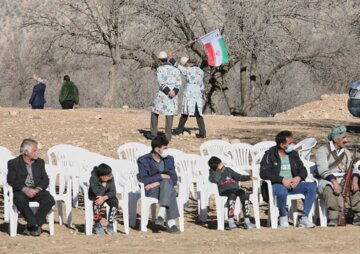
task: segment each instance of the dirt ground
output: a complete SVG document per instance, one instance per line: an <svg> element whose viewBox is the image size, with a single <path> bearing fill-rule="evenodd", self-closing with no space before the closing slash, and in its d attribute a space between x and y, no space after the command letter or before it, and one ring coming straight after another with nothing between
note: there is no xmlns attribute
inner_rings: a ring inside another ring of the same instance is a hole
<svg viewBox="0 0 360 254"><path fill-rule="evenodd" d="M261 206L262 229L246 230L241 227L234 230L217 231L214 205L210 206L209 225L199 226L194 223L197 212L193 201L185 211L185 232L179 235L171 235L150 224L148 232L141 232L137 229L131 229L129 235L123 234L122 217L119 218L119 233L115 236L84 236L84 211L82 206L73 209L73 228L68 228L55 222L55 236L49 237L47 224L43 228L45 232L38 238L19 235L12 239L8 234L8 224L3 222L3 209L1 201L0 210L0 253L138 253L203 253L207 252L220 253L358 253L358 248L355 244L360 233L360 227L349 225L345 227L304 229L300 228L276 229L266 228L267 204ZM124 109L84 109L65 111L49 109L36 111L28 109L14 108L0 108L0 145L7 147L17 156L21 140L29 137L39 140L40 156L46 160L46 152L51 146L62 143L70 143L107 156L117 157L116 151L119 145L130 141L141 142L150 146L150 141L146 140L141 133L149 130L150 112L146 110ZM198 131L195 119L191 117L187 124L191 131L191 135L179 136L172 139L170 146L191 153L198 153L200 143L210 139L225 139L233 143L242 142L254 144L263 140L273 140L277 132L286 129L293 131L297 141L310 136L317 138L319 146L325 143L329 127L340 123L349 127L349 148L356 144L360 129L360 119L352 118L346 108L346 95L332 95L319 101L304 105L285 113L279 114L272 118L251 118L213 115L204 115L208 137L204 140L194 138ZM160 117L159 122L160 132L164 127L164 117ZM19 233L23 228L24 222L20 220ZM178 122L178 116L174 121L174 127Z"/></svg>

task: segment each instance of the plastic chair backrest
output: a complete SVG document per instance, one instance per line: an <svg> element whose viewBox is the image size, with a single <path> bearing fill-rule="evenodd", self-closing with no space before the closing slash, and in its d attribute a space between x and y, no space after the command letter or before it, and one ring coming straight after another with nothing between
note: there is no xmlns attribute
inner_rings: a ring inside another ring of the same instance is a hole
<svg viewBox="0 0 360 254"><path fill-rule="evenodd" d="M120 146L117 151L120 160L121 159L125 159L131 161L136 162L138 158L139 157L151 151L151 148L141 143L135 142L128 142L130 143L126 143Z"/></svg>
<svg viewBox="0 0 360 254"><path fill-rule="evenodd" d="M299 149L298 151L301 158L303 158L307 160L309 160L311 155L311 149L317 144L317 140L314 138L310 137L302 140L295 145L295 149Z"/></svg>
<svg viewBox="0 0 360 254"><path fill-rule="evenodd" d="M231 158L233 162L235 167L240 170L251 170L252 168L251 164L253 160L254 157L253 152L253 146L249 144L245 143L238 143L236 144L232 144L225 150L225 154Z"/></svg>
<svg viewBox="0 0 360 254"><path fill-rule="evenodd" d="M222 140L210 140L201 144L199 150L200 150L200 154L201 156L214 155L224 155L224 153L226 149L230 144L229 142Z"/></svg>

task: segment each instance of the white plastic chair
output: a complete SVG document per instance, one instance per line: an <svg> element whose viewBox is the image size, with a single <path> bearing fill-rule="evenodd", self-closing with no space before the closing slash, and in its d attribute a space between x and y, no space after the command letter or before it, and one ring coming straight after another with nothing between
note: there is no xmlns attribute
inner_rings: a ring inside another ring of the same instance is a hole
<svg viewBox="0 0 360 254"><path fill-rule="evenodd" d="M317 144L317 140L315 138L309 137L311 138L306 138L302 140L295 145L294 149L297 149L299 154L301 158L303 158L307 160L310 160L311 153L311 149Z"/></svg>
<svg viewBox="0 0 360 254"><path fill-rule="evenodd" d="M254 157L253 160L254 163L260 163L261 160L266 151L270 149L272 147L276 145L276 142L272 141L261 141L263 142L256 143L252 148L252 152Z"/></svg>
<svg viewBox="0 0 360 254"><path fill-rule="evenodd" d="M222 140L210 140L201 144L199 149L201 157L202 156L210 156L208 155L220 156L224 155L224 153L226 149L230 144L229 142Z"/></svg>
<svg viewBox="0 0 360 254"><path fill-rule="evenodd" d="M121 207L122 211L124 226L124 232L129 235L129 194L134 188L134 184L131 180L136 163L130 161L124 160L118 160L108 157L103 156L98 158L97 165L104 163L111 167L113 173L116 189L117 194L121 194L121 199L118 199L119 203L119 207ZM80 186L83 192L85 204L85 229L86 235L91 235L93 227L93 202L88 198L89 181L91 174L91 170L85 170L80 178ZM114 222L114 230L117 231L117 224L118 223ZM135 205L135 214L131 214L136 218L136 202ZM108 213L108 206L106 205Z"/></svg>
<svg viewBox="0 0 360 254"><path fill-rule="evenodd" d="M11 237L15 237L17 235L18 217L18 211L16 206L13 202L13 190L11 186L6 182L5 178L3 178L4 186L6 190L6 192L4 196L4 203L8 203L9 207L9 233ZM50 236L54 235L54 212L53 208L49 211L48 216L49 226ZM39 203L37 202L30 202L29 205L35 212L38 207L39 207Z"/></svg>
<svg viewBox="0 0 360 254"><path fill-rule="evenodd" d="M201 220L205 222L205 217L207 214L207 209L209 198L213 195L215 199L217 218L217 230L224 230L225 219L227 219L227 209L224 207L227 200L227 197L220 196L219 194L217 185L209 181L209 172L207 162L211 156L204 156L201 160L199 167L201 169L198 174L202 176L203 185L200 189L200 203L201 215ZM258 197L258 181L253 181L253 193L249 197L251 204L252 202L253 208L256 228L260 228L260 217ZM235 212L239 220L240 208L240 202L237 201L236 204ZM239 172L240 171L233 169L244 175L248 175L248 172L243 170ZM224 164L227 166L233 167L225 162ZM228 158L223 156L222 160L224 163L224 158Z"/></svg>
<svg viewBox="0 0 360 254"><path fill-rule="evenodd" d="M63 219L63 213L62 204L64 203L65 207L65 211L67 220L67 225L70 229L72 226L72 204L71 183L71 179L67 174L57 167L53 165L46 164L45 166L47 174L49 178L49 191L57 203L59 219L59 224L62 225L64 220ZM58 193L56 190L56 180L58 179L61 186L67 186L62 189L60 187Z"/></svg>
<svg viewBox="0 0 360 254"><path fill-rule="evenodd" d="M63 171L67 173L72 179L72 190L73 206L77 207L78 205L79 183L78 178L81 171L83 162L92 158L93 154L86 149L67 144L62 144L51 147L47 152L48 160L50 165L56 165ZM63 191L65 186L61 185L59 187L61 192ZM55 156L56 164L54 163L53 159Z"/></svg>
<svg viewBox="0 0 360 254"><path fill-rule="evenodd" d="M5 147L1 146L0 147L0 186L2 186L3 192L3 196L5 196L6 191L7 191L5 186L4 188L4 183L6 182L7 168L7 162L15 157L12 155L10 150ZM5 222L9 222L9 206L8 202L4 202L4 220Z"/></svg>
<svg viewBox="0 0 360 254"><path fill-rule="evenodd" d="M117 151L120 160L121 159L125 159L131 161L136 162L138 158L139 157L151 151L151 148L141 143L135 142L128 142L130 143L126 143L120 146Z"/></svg>
<svg viewBox="0 0 360 254"><path fill-rule="evenodd" d="M179 157L187 153L185 153L182 151L178 149L172 148L168 148L169 155L173 156L175 160Z"/></svg>

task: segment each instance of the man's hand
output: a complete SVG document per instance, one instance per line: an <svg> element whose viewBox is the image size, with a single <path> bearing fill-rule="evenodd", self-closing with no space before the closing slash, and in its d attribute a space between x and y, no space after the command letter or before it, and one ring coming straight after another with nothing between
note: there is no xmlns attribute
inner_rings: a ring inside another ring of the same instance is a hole
<svg viewBox="0 0 360 254"><path fill-rule="evenodd" d="M108 196L104 195L106 196L98 196L95 201L95 204L98 206L104 203L108 198Z"/></svg>
<svg viewBox="0 0 360 254"><path fill-rule="evenodd" d="M354 194L356 192L359 191L358 178L358 177L359 176L354 176L352 180L352 190Z"/></svg>
<svg viewBox="0 0 360 254"><path fill-rule="evenodd" d="M249 177L252 179L250 180L257 180L257 177L253 176Z"/></svg>
<svg viewBox="0 0 360 254"><path fill-rule="evenodd" d="M167 174L161 174L161 178L164 179L170 179L170 176Z"/></svg>
<svg viewBox="0 0 360 254"><path fill-rule="evenodd" d="M300 183L301 179L301 177L297 176L291 179L291 187L292 189L296 188L299 183Z"/></svg>
<svg viewBox="0 0 360 254"><path fill-rule="evenodd" d="M176 95L175 94L174 90L171 90L168 95L169 95L170 98L172 98Z"/></svg>
<svg viewBox="0 0 360 254"><path fill-rule="evenodd" d="M330 182L332 182L334 188L333 193L336 195L340 195L341 191L341 187L338 183L336 179L334 179Z"/></svg>
<svg viewBox="0 0 360 254"><path fill-rule="evenodd" d="M144 187L146 189L144 190L149 190L154 188L158 186L160 186L160 182L156 182L149 184Z"/></svg>
<svg viewBox="0 0 360 254"><path fill-rule="evenodd" d="M38 194L39 190L37 189L29 188L25 191L27 192L25 193L27 197L32 198L34 197Z"/></svg>
<svg viewBox="0 0 360 254"><path fill-rule="evenodd" d="M291 189L292 187L292 179L283 178L282 183L287 189Z"/></svg>

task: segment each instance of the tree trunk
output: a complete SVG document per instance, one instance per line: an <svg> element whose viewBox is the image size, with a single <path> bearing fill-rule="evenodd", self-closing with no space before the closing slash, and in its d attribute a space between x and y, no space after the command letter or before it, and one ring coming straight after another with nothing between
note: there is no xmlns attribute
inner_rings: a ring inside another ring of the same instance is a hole
<svg viewBox="0 0 360 254"><path fill-rule="evenodd" d="M103 106L108 108L112 108L115 107L116 98L117 92L117 76L119 67L119 63L113 63L110 69L109 76L109 81L110 85L108 90L105 95L104 98Z"/></svg>
<svg viewBox="0 0 360 254"><path fill-rule="evenodd" d="M240 116L244 114L244 110L247 100L247 75L248 65L247 61L246 56L244 56L241 58L240 65L240 90L241 96L240 94L241 102L239 112Z"/></svg>

